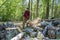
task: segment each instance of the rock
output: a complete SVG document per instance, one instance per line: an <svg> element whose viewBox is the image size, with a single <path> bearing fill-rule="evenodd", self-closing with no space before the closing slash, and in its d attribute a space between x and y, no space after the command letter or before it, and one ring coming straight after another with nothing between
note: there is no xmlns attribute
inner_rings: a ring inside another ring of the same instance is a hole
<svg viewBox="0 0 60 40"><path fill-rule="evenodd" d="M60 37L60 29L57 29L56 34L56 38L59 39Z"/></svg>
<svg viewBox="0 0 60 40"><path fill-rule="evenodd" d="M38 38L34 38L34 40L38 40Z"/></svg>
<svg viewBox="0 0 60 40"><path fill-rule="evenodd" d="M28 34L27 36L21 39L22 40L30 40L30 36Z"/></svg>
<svg viewBox="0 0 60 40"><path fill-rule="evenodd" d="M30 27L26 27L28 28L23 29L23 31L28 33L33 32L33 29Z"/></svg>
<svg viewBox="0 0 60 40"><path fill-rule="evenodd" d="M35 37L37 37L37 32L32 32L31 31L30 36Z"/></svg>
<svg viewBox="0 0 60 40"><path fill-rule="evenodd" d="M56 35L55 37L56 33L55 35L56 30L52 29L49 29L48 32L48 37L51 39L55 39Z"/></svg>
<svg viewBox="0 0 60 40"><path fill-rule="evenodd" d="M47 37L45 37L45 40L49 40L49 38Z"/></svg>
<svg viewBox="0 0 60 40"><path fill-rule="evenodd" d="M43 40L44 38L44 37L43 33L39 32L38 33L37 37L39 40Z"/></svg>
<svg viewBox="0 0 60 40"><path fill-rule="evenodd" d="M48 24L43 31L43 34L46 36L48 32L47 33L48 29L53 28L54 28L54 27L51 22L48 22Z"/></svg>
<svg viewBox="0 0 60 40"><path fill-rule="evenodd" d="M44 27L47 25L46 21L43 20L41 23L41 26L45 26Z"/></svg>
<svg viewBox="0 0 60 40"><path fill-rule="evenodd" d="M52 24L55 26L58 26L59 22L55 20L53 22L52 20Z"/></svg>
<svg viewBox="0 0 60 40"><path fill-rule="evenodd" d="M27 37L25 37L25 40L30 40L30 36L27 35Z"/></svg>
<svg viewBox="0 0 60 40"><path fill-rule="evenodd" d="M0 40L4 39L5 40L6 40L6 29L4 27L0 26Z"/></svg>
<svg viewBox="0 0 60 40"><path fill-rule="evenodd" d="M12 29L14 30L7 30L6 36L6 40L10 40L14 37L19 34L18 30L16 29Z"/></svg>
<svg viewBox="0 0 60 40"><path fill-rule="evenodd" d="M13 23L11 22L7 22L6 25L8 27L15 27Z"/></svg>

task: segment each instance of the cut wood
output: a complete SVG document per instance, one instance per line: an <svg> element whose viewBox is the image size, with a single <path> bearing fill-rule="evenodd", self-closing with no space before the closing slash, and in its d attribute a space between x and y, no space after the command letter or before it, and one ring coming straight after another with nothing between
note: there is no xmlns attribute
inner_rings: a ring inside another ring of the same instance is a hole
<svg viewBox="0 0 60 40"><path fill-rule="evenodd" d="M20 33L16 36L11 39L12 40L19 40L23 37L24 33L25 32L22 32Z"/></svg>

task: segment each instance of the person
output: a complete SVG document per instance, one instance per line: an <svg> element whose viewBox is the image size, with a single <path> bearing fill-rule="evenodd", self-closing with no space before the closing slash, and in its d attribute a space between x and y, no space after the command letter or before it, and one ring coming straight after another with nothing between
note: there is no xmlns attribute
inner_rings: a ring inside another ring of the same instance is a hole
<svg viewBox="0 0 60 40"><path fill-rule="evenodd" d="M23 28L25 28L25 23L26 25L27 19L28 21L30 17L30 13L29 8L27 8L24 13L23 16Z"/></svg>

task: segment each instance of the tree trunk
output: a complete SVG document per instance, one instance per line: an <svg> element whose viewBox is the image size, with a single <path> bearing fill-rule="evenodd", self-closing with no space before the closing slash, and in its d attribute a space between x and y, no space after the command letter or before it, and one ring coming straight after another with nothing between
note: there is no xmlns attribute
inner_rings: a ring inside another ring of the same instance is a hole
<svg viewBox="0 0 60 40"><path fill-rule="evenodd" d="M54 17L54 9L53 11L54 7L54 0L52 0L52 17Z"/></svg>
<svg viewBox="0 0 60 40"><path fill-rule="evenodd" d="M32 19L31 8L31 0L29 0L28 7L30 11L30 21Z"/></svg>
<svg viewBox="0 0 60 40"><path fill-rule="evenodd" d="M54 9L55 7L54 11L55 9L54 13L54 17L57 18L58 16L58 12L57 14L58 8L58 6L59 0L55 0L54 6L55 4Z"/></svg>
<svg viewBox="0 0 60 40"><path fill-rule="evenodd" d="M49 0L45 0L47 1L46 13L46 19L50 18L49 17Z"/></svg>
<svg viewBox="0 0 60 40"><path fill-rule="evenodd" d="M36 16L37 18L39 14L38 13L39 1L40 0L37 0L37 5L36 12Z"/></svg>
<svg viewBox="0 0 60 40"><path fill-rule="evenodd" d="M29 0L28 7L30 10L30 0Z"/></svg>
<svg viewBox="0 0 60 40"><path fill-rule="evenodd" d="M54 16L56 19L57 15L57 11L58 9L56 5L55 7Z"/></svg>
<svg viewBox="0 0 60 40"><path fill-rule="evenodd" d="M32 0L31 1L31 14L30 12L31 16L30 15L32 21L33 18L32 11Z"/></svg>

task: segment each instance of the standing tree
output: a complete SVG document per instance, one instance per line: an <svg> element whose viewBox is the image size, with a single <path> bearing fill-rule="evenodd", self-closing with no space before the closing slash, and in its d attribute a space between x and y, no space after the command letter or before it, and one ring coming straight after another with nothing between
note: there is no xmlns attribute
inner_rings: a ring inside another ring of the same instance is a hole
<svg viewBox="0 0 60 40"><path fill-rule="evenodd" d="M31 19L33 19L32 12L32 0L31 1Z"/></svg>
<svg viewBox="0 0 60 40"><path fill-rule="evenodd" d="M54 0L52 0L52 15L54 18L54 9L53 11L54 7Z"/></svg>
<svg viewBox="0 0 60 40"><path fill-rule="evenodd" d="M37 0L37 4L36 13L36 17L38 17L39 13L38 13L39 1L40 0Z"/></svg>
<svg viewBox="0 0 60 40"><path fill-rule="evenodd" d="M50 18L49 17L49 0L45 0L47 1L46 12L46 19Z"/></svg>

